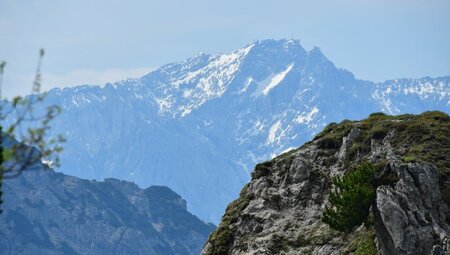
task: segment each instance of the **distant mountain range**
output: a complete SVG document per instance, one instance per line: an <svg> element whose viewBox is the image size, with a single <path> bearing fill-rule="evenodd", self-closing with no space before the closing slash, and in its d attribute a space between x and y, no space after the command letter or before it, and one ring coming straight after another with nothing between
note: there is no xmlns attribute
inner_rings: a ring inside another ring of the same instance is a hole
<svg viewBox="0 0 450 255"><path fill-rule="evenodd" d="M186 210L186 201L167 187L157 186L141 189L135 184L115 179L107 179L102 182L84 180L46 169L45 165L40 164L15 179L4 180L2 189L4 193L3 212L0 216L0 254L47 254L51 255L62 254L66 255L85 254L138 254L173 255L198 254L209 234L216 227L211 224L206 224Z"/></svg>
<svg viewBox="0 0 450 255"><path fill-rule="evenodd" d="M104 86L80 86L72 88L54 89L49 92L48 102L62 105L63 114L56 119L54 132L64 134L68 141L62 156L62 172L84 178L101 180L110 177L132 181L143 187L151 185L163 185L168 186L187 200L188 209L205 221L218 223L227 204L238 196L238 192L249 179L249 174L255 163L269 159L284 151L301 145L329 123L347 119L363 119L373 112L384 112L389 114L418 113L428 110L438 110L450 113L450 76L436 78L398 79L377 83L356 79L351 72L338 68L317 48L307 51L296 40L265 40L254 42L231 53L214 55L200 54L181 62L165 65L141 78L122 81Z"/></svg>

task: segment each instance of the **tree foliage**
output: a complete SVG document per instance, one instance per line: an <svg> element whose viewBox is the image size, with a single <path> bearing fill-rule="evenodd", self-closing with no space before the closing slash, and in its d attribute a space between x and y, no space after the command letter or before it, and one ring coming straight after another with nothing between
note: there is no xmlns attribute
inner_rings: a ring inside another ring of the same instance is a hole
<svg viewBox="0 0 450 255"><path fill-rule="evenodd" d="M332 181L335 187L329 194L329 201L332 205L332 207L326 207L322 217L322 220L332 228L341 231L348 232L352 231L354 227L361 225L366 219L369 213L370 208L374 202L376 197L375 176L375 167L369 163L364 163L356 167L356 169L347 173L342 177L334 177Z"/></svg>
<svg viewBox="0 0 450 255"><path fill-rule="evenodd" d="M30 168L42 159L46 159L54 167L59 166L59 159L58 154L63 149L61 145L65 140L63 136L59 135L55 138L47 139L47 135L51 127L51 123L61 112L60 106L54 105L45 105L44 101L46 94L41 92L41 77L40 70L45 50L41 49L39 55L39 61L37 67L35 78L33 82L30 96L24 97L18 96L9 101L3 99L1 94L3 73L6 62L0 62L0 205L2 196L1 188L3 180L13 178L18 176L24 171Z"/></svg>

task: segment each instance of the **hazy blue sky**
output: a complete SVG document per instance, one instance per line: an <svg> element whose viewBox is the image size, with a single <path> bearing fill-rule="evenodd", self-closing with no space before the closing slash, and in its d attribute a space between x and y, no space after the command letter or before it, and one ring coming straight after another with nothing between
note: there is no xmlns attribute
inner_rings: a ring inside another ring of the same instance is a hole
<svg viewBox="0 0 450 255"><path fill-rule="evenodd" d="M289 38L293 35L307 49L317 46L338 66L352 71L358 78L379 81L399 77L413 77L450 75L450 0L313 0L309 1L293 0L230 0L224 1L202 0L144 0L140 1L98 0L0 0L0 59L8 62L4 79L4 93L8 96L29 91L39 48L44 47L47 51L43 66L44 84L46 88L53 86L68 86L84 83L100 84L104 82L139 76L158 66L171 62L182 60L199 52L213 53L227 52L244 46L252 41L270 38Z"/></svg>

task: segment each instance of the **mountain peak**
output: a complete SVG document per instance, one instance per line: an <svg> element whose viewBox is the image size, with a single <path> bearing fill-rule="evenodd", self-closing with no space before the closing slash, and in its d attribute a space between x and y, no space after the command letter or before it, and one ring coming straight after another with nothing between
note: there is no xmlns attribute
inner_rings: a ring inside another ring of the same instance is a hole
<svg viewBox="0 0 450 255"><path fill-rule="evenodd" d="M300 42L300 40L288 39L266 39L262 40L257 40L250 44L255 48L253 49L260 49L276 51L279 50L296 50L305 51Z"/></svg>
<svg viewBox="0 0 450 255"><path fill-rule="evenodd" d="M323 55L322 51L321 51L320 47L315 46L314 48L309 51L309 54L316 55L316 54L319 55Z"/></svg>
<svg viewBox="0 0 450 255"><path fill-rule="evenodd" d="M325 56L320 48L316 46L308 52L309 59L315 59L324 61L324 60L328 62L333 63Z"/></svg>

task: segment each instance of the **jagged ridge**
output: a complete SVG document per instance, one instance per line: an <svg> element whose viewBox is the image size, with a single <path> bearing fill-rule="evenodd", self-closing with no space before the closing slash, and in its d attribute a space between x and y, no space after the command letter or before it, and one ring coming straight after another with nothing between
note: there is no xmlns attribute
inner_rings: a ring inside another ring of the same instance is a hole
<svg viewBox="0 0 450 255"><path fill-rule="evenodd" d="M39 164L15 179L3 180L4 201L2 205L3 212L0 216L0 254L74 254L165 254L169 255L182 254L198 254L209 233L216 227L211 224L206 224L186 210L186 201L167 187L154 186L141 190L136 184L115 179L107 179L103 182L90 181L54 172L43 165Z"/></svg>

